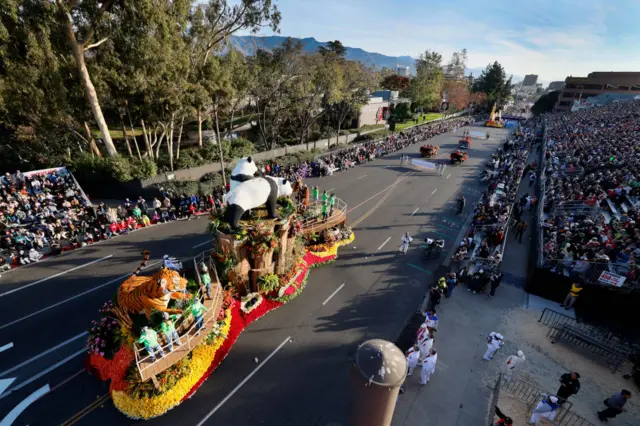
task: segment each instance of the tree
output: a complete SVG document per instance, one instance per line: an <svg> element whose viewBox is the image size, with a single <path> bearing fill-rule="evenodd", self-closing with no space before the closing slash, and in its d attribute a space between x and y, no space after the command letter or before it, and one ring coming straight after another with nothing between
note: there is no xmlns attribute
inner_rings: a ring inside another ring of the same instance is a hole
<svg viewBox="0 0 640 426"><path fill-rule="evenodd" d="M485 104L487 100L487 95L483 92L474 92L470 94L469 102L474 104L475 107Z"/></svg>
<svg viewBox="0 0 640 426"><path fill-rule="evenodd" d="M375 75L372 70L367 68L359 62L349 61L343 61L338 64L338 92L337 101L329 106L332 116L337 124L337 133L336 142L339 143L340 130L345 119L352 112L357 111L360 107L368 102L369 90L376 84Z"/></svg>
<svg viewBox="0 0 640 426"><path fill-rule="evenodd" d="M540 115L545 113L552 112L554 107L558 100L561 91L557 90L543 95L537 100L531 108L531 112L535 115Z"/></svg>
<svg viewBox="0 0 640 426"><path fill-rule="evenodd" d="M459 80L463 80L465 77L465 72L468 56L466 48L452 54L452 57L445 69L445 74L448 79Z"/></svg>
<svg viewBox="0 0 640 426"><path fill-rule="evenodd" d="M79 77L84 88L87 100L92 111L95 120L101 132L104 145L109 155L113 157L118 155L116 148L112 140L110 132L101 108L100 102L85 61L85 52L100 45L105 42L107 38L91 43L94 37L96 28L106 16L115 6L115 0L107 0L100 2L85 0L56 0L59 18L64 28L66 37L74 59Z"/></svg>
<svg viewBox="0 0 640 426"><path fill-rule="evenodd" d="M446 93L450 108L453 107L456 111L465 109L468 107L470 100L470 94L467 80L463 79L461 80L445 80L443 86L443 92Z"/></svg>
<svg viewBox="0 0 640 426"><path fill-rule="evenodd" d="M492 105L495 103L498 109L502 108L506 103L510 96L511 88L511 77L507 78L504 68L496 61L493 64L489 64L477 79L475 79L473 89L478 92L484 92L487 96L488 103Z"/></svg>
<svg viewBox="0 0 640 426"><path fill-rule="evenodd" d="M386 77L382 80L381 85L384 89L403 92L409 89L411 82L411 78L404 76L399 76L394 74Z"/></svg>
<svg viewBox="0 0 640 426"><path fill-rule="evenodd" d="M442 57L438 52L426 50L416 61L416 75L411 81L411 85L409 92L414 107L420 107L428 109L435 109L441 100L442 86L444 78L444 73L442 69Z"/></svg>
<svg viewBox="0 0 640 426"><path fill-rule="evenodd" d="M346 54L346 49L343 45L338 39L334 41L330 41L326 43L326 46L320 46L317 51L324 56L332 54L338 57L344 57Z"/></svg>

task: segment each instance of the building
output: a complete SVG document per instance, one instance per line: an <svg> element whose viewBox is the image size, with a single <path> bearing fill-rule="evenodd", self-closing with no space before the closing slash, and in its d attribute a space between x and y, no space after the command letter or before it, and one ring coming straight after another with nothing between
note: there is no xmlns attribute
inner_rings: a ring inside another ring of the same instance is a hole
<svg viewBox="0 0 640 426"><path fill-rule="evenodd" d="M390 103L381 96L370 96L368 103L360 108L357 125L358 128L365 125L382 124L386 124L384 117L384 113L389 109Z"/></svg>
<svg viewBox="0 0 640 426"><path fill-rule="evenodd" d="M554 81L550 83L547 89L548 92L559 90L561 90L564 86L564 81Z"/></svg>
<svg viewBox="0 0 640 426"><path fill-rule="evenodd" d="M398 65L400 64L396 65L396 75L400 76L409 77L410 73L409 67L408 66Z"/></svg>
<svg viewBox="0 0 640 426"><path fill-rule="evenodd" d="M526 75L522 83L522 86L525 87L533 86L535 88L537 83L538 77L538 75Z"/></svg>
<svg viewBox="0 0 640 426"><path fill-rule="evenodd" d="M555 110L562 111L570 111L576 99L579 103L587 99L605 93L623 93L636 95L640 95L640 72L592 72L586 77L567 77L555 108Z"/></svg>

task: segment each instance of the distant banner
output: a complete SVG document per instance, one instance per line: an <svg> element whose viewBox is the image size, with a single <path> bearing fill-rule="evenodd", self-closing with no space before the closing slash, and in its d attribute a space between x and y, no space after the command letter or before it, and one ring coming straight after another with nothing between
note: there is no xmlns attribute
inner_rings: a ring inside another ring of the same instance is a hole
<svg viewBox="0 0 640 426"><path fill-rule="evenodd" d="M68 175L69 173L66 168L67 167L56 167L58 168L53 168L37 170L33 171L25 172L22 174L26 177L36 176L40 176L50 174L55 172L60 174L63 175Z"/></svg>
<svg viewBox="0 0 640 426"><path fill-rule="evenodd" d="M617 287L621 287L626 279L626 277L613 273L604 270L599 278L599 282Z"/></svg>
<svg viewBox="0 0 640 426"><path fill-rule="evenodd" d="M436 164L431 162L426 161L417 159L412 159L411 161L412 165L423 168L430 169L436 169Z"/></svg>

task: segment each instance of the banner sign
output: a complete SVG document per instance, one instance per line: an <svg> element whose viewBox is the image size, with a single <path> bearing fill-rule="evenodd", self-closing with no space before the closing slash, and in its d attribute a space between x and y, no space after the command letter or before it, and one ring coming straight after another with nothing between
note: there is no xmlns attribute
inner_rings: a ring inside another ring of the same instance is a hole
<svg viewBox="0 0 640 426"><path fill-rule="evenodd" d="M436 164L431 162L426 161L417 159L412 159L411 161L412 165L423 168L431 169L435 169L436 168Z"/></svg>
<svg viewBox="0 0 640 426"><path fill-rule="evenodd" d="M40 176L50 174L55 172L57 173L65 176L69 174L69 173L65 167L56 167L58 168L53 168L37 170L33 171L25 172L22 174L26 177L36 176Z"/></svg>
<svg viewBox="0 0 640 426"><path fill-rule="evenodd" d="M603 271L599 278L599 282L617 287L621 287L626 279L626 277L607 271Z"/></svg>

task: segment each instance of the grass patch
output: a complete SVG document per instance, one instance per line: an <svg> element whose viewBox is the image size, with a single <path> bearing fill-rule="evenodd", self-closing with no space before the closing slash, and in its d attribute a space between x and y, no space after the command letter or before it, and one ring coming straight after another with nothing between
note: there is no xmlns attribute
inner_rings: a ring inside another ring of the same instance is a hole
<svg viewBox="0 0 640 426"><path fill-rule="evenodd" d="M349 129L350 134L351 133L355 133L364 132L376 129L382 129L386 126L383 124L371 124L367 125L364 125L359 128L353 129Z"/></svg>
<svg viewBox="0 0 640 426"><path fill-rule="evenodd" d="M439 113L428 113L419 116L418 124L419 124L435 120L441 118L445 114ZM396 131L401 131L409 127L417 125L414 120L409 120L404 123L396 123ZM425 118L423 121L423 116Z"/></svg>

